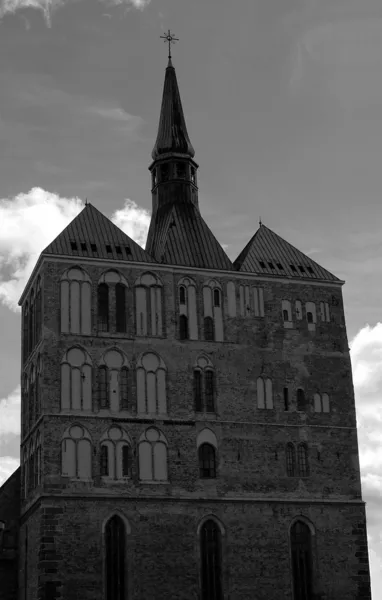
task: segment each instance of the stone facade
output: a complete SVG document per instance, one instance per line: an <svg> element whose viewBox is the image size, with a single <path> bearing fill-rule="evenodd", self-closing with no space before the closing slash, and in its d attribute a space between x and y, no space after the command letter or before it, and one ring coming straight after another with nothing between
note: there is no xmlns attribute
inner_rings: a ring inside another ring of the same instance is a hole
<svg viewBox="0 0 382 600"><path fill-rule="evenodd" d="M1 600L13 600L17 598L18 580L18 553L19 531L20 505L20 468L18 468L0 488L0 596Z"/></svg>

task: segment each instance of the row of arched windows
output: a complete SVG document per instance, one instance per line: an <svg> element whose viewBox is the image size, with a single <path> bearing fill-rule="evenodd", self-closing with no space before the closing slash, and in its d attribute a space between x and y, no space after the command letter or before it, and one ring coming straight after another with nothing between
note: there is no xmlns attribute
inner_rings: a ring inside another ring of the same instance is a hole
<svg viewBox="0 0 382 600"><path fill-rule="evenodd" d="M41 482L41 437L39 432L37 431L35 435L29 441L22 451L22 494L24 498L36 488Z"/></svg>
<svg viewBox="0 0 382 600"><path fill-rule="evenodd" d="M317 319L316 303L310 301L305 303L305 316L308 324L308 328L314 330ZM292 303L288 300L282 300L282 315L285 327L288 328L293 326ZM319 302L319 313L321 322L330 322L330 315L329 302ZM295 300L295 314L296 320L303 320L303 306L301 300Z"/></svg>
<svg viewBox="0 0 382 600"><path fill-rule="evenodd" d="M133 444L129 435L121 427L113 426L100 438L99 474L103 477L113 480L123 480L132 476L133 454ZM66 430L61 444L62 475L70 478L92 479L92 442L89 432L81 425L74 424ZM160 430L154 427L150 427L141 434L138 443L138 469L140 481L167 481L167 452L168 444L166 438ZM197 438L197 447L200 478L215 478L217 471L217 439L212 430L206 428L201 431Z"/></svg>
<svg viewBox="0 0 382 600"><path fill-rule="evenodd" d="M269 378L259 377L257 380L257 407L260 409L274 409L273 397L272 380ZM314 412L319 412L330 413L330 406L329 397L327 393L322 394L316 393L313 396L313 402ZM305 392L302 388L298 388L296 392L296 409L300 412L306 412L310 406L310 402L306 397ZM289 388L284 386L283 390L284 410L289 412L290 408Z"/></svg>
<svg viewBox="0 0 382 600"><path fill-rule="evenodd" d="M199 547L200 595L200 600L223 600L225 596L224 591L224 557L222 541L226 534L225 529L218 519L210 515L205 517L197 529ZM127 566L127 535L131 533L130 523L118 514L114 514L106 523L104 530L105 561L104 566L105 588L105 600L125 600L128 596L128 579L130 575ZM313 591L313 560L311 527L305 522L304 518L299 517L291 525L289 537L293 594L294 600L311 600Z"/></svg>
<svg viewBox="0 0 382 600"><path fill-rule="evenodd" d="M78 347L74 347L67 351L61 363L61 410L102 410L138 412L144 414L167 414L167 369L165 363L156 353L150 352L145 353L138 358L135 369L134 376L136 391L136 401L133 402L133 372L127 359L119 350L111 349L104 354L95 371L97 392L93 402L92 384L93 368L91 359L86 351ZM209 358L201 355L194 364L193 377L194 408L196 412L216 412L216 392L215 371Z"/></svg>
<svg viewBox="0 0 382 600"><path fill-rule="evenodd" d="M39 355L34 363L31 364L27 372L23 374L22 395L22 433L24 437L38 419L41 413L41 381L43 365L41 355Z"/></svg>
<svg viewBox="0 0 382 600"><path fill-rule="evenodd" d="M41 278L38 276L35 287L32 287L30 294L23 307L23 314L22 318L23 322L23 361L24 363L40 339L42 327L42 305Z"/></svg>

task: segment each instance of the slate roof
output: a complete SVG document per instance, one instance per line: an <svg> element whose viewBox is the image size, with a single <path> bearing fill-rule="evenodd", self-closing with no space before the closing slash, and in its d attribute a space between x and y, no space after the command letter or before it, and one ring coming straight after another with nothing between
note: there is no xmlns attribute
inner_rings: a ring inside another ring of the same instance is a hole
<svg viewBox="0 0 382 600"><path fill-rule="evenodd" d="M233 270L232 263L215 237L201 216L197 207L191 203L181 202L175 202L159 208L155 217L155 235L153 239L153 247L147 248L158 261L166 264L181 265L192 267L221 270Z"/></svg>
<svg viewBox="0 0 382 600"><path fill-rule="evenodd" d="M171 153L181 154L193 158L195 152L190 141L187 130L175 71L170 59L166 69L157 139L152 152L152 158L155 160L166 154Z"/></svg>
<svg viewBox="0 0 382 600"><path fill-rule="evenodd" d="M97 209L92 204L88 203L77 217L43 250L42 255L50 254L97 258L143 262L156 262L154 258L121 230Z"/></svg>
<svg viewBox="0 0 382 600"><path fill-rule="evenodd" d="M285 276L297 278L322 280L340 282L341 280L319 265L309 257L297 249L267 227L262 224L257 231L239 255L234 262L234 268L239 271L278 276Z"/></svg>

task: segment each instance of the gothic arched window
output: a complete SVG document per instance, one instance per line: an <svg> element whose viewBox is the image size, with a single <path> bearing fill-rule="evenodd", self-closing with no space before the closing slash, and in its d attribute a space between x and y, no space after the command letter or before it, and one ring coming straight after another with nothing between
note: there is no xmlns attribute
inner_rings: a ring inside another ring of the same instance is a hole
<svg viewBox="0 0 382 600"><path fill-rule="evenodd" d="M126 332L126 286L122 283L118 282L115 287L116 303L116 332Z"/></svg>
<svg viewBox="0 0 382 600"><path fill-rule="evenodd" d="M220 290L217 288L216 287L213 291L213 296L214 306L216 307L220 307L221 304L220 299Z"/></svg>
<svg viewBox="0 0 382 600"><path fill-rule="evenodd" d="M293 444L292 443L288 443L286 447L286 462L287 474L290 478L295 476L295 448Z"/></svg>
<svg viewBox="0 0 382 600"><path fill-rule="evenodd" d="M163 434L157 429L152 426L141 435L139 442L139 477L141 481L167 481L167 442Z"/></svg>
<svg viewBox="0 0 382 600"><path fill-rule="evenodd" d="M298 464L298 473L299 477L305 477L309 476L309 469L307 449L306 445L304 443L300 443L298 446L297 452Z"/></svg>
<svg viewBox="0 0 382 600"><path fill-rule="evenodd" d="M97 309L98 307L97 317L98 315L98 331L109 331L109 288L107 283L100 283L98 286L98 294L97 298L98 302Z"/></svg>
<svg viewBox="0 0 382 600"><path fill-rule="evenodd" d="M109 408L109 397L108 374L107 366L103 365L98 368L98 400L100 409L105 409Z"/></svg>
<svg viewBox="0 0 382 600"><path fill-rule="evenodd" d="M312 596L312 561L311 538L311 533L308 525L301 521L297 521L292 527L290 536L292 561L292 568L294 600L311 600Z"/></svg>
<svg viewBox="0 0 382 600"><path fill-rule="evenodd" d="M204 443L199 446L198 452L199 464L199 474L200 478L216 478L216 462L215 449L210 443Z"/></svg>
<svg viewBox="0 0 382 600"><path fill-rule="evenodd" d="M126 533L123 521L118 515L114 515L107 523L105 527L105 562L106 596L106 600L125 600L126 596L125 591L126 586L125 551L125 537Z"/></svg>
<svg viewBox="0 0 382 600"><path fill-rule="evenodd" d="M148 352L143 355L138 361L137 366L137 400L139 413L163 414L167 413L166 380L166 367L162 359L156 353Z"/></svg>
<svg viewBox="0 0 382 600"><path fill-rule="evenodd" d="M224 337L223 333L222 290L221 285L217 281L212 279L207 282L203 285L203 305L204 327L204 339L207 341L215 340L216 341L223 341Z"/></svg>
<svg viewBox="0 0 382 600"><path fill-rule="evenodd" d="M137 280L135 284L136 312L136 334L142 336L163 336L162 304L162 283L158 277L150 273L143 273Z"/></svg>
<svg viewBox="0 0 382 600"><path fill-rule="evenodd" d="M108 409L114 412L121 410L128 410L129 392L129 365L124 355L119 350L109 349L103 356L98 368L98 409Z"/></svg>
<svg viewBox="0 0 382 600"><path fill-rule="evenodd" d="M179 318L179 336L181 340L188 339L188 321L187 316L182 314Z"/></svg>
<svg viewBox="0 0 382 600"><path fill-rule="evenodd" d="M258 377L257 382L257 404L258 408L262 409L266 408L267 409L273 409L273 391L272 380L269 378Z"/></svg>
<svg viewBox="0 0 382 600"><path fill-rule="evenodd" d="M64 434L62 442L62 475L67 477L88 479L92 477L91 468L91 441L89 433L81 425L72 425Z"/></svg>
<svg viewBox="0 0 382 600"><path fill-rule="evenodd" d="M186 289L184 285L181 285L179 288L179 303L183 305L186 304Z"/></svg>
<svg viewBox="0 0 382 600"><path fill-rule="evenodd" d="M215 373L211 362L206 356L202 356L197 359L194 369L194 410L197 412L216 412L215 403L216 394Z"/></svg>
<svg viewBox="0 0 382 600"><path fill-rule="evenodd" d="M100 466L101 475L113 479L119 480L127 477L131 477L132 455L131 446L131 442L126 432L113 425L101 439L101 453L100 458L101 462Z"/></svg>
<svg viewBox="0 0 382 600"><path fill-rule="evenodd" d="M92 407L92 370L90 358L85 351L75 346L67 351L61 364L61 410L90 410Z"/></svg>
<svg viewBox="0 0 382 600"><path fill-rule="evenodd" d="M200 532L201 554L201 600L223 600L222 585L221 576L222 578L222 570L221 531L213 519L208 519L202 526Z"/></svg>
<svg viewBox="0 0 382 600"><path fill-rule="evenodd" d="M306 409L306 407L305 394L303 389L299 388L297 391L297 411L305 411Z"/></svg>
<svg viewBox="0 0 382 600"><path fill-rule="evenodd" d="M65 333L82 334L91 334L91 281L89 276L80 267L74 267L66 271L62 277L60 285L61 293L61 332Z"/></svg>

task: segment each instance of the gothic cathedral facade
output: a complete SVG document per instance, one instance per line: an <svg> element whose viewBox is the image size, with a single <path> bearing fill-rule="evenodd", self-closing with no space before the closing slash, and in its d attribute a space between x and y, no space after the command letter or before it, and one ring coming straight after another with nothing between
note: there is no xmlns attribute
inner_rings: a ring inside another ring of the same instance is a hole
<svg viewBox="0 0 382 600"><path fill-rule="evenodd" d="M340 280L262 224L235 261L231 261L199 213L197 165L186 127L175 71L170 59L166 70L158 133L150 166L152 189L152 216L145 250L139 246L90 203L41 254L21 298L22 320L21 510L19 536L18 599L23 600L371 600L365 512L361 488L354 394Z"/></svg>

